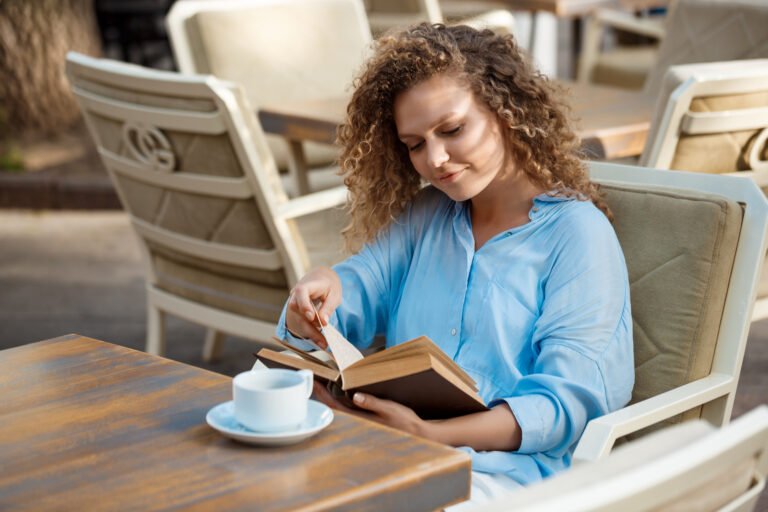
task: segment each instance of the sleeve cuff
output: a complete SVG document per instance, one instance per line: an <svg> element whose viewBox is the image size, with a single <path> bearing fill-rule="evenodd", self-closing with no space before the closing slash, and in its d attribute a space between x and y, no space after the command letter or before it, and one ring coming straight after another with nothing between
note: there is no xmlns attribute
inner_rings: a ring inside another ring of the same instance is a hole
<svg viewBox="0 0 768 512"><path fill-rule="evenodd" d="M506 402L512 411L521 430L522 438L520 447L517 451L524 454L542 452L551 446L551 436L553 428L553 422L547 420L555 416L552 402L546 397L539 395L526 395L522 396L498 399L491 402L490 407Z"/></svg>

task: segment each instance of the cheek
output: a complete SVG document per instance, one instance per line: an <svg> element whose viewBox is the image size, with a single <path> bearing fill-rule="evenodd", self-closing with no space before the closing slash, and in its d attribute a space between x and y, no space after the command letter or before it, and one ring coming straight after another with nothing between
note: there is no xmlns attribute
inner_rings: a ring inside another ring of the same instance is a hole
<svg viewBox="0 0 768 512"><path fill-rule="evenodd" d="M498 131L490 129L483 129L476 132L471 136L464 139L461 144L461 150L466 159L471 161L477 166L481 168L495 168L502 165L504 154L504 147Z"/></svg>
<svg viewBox="0 0 768 512"><path fill-rule="evenodd" d="M415 153L409 153L409 157L413 167L419 175L425 178L428 178L423 156L421 156L423 152L417 152Z"/></svg>

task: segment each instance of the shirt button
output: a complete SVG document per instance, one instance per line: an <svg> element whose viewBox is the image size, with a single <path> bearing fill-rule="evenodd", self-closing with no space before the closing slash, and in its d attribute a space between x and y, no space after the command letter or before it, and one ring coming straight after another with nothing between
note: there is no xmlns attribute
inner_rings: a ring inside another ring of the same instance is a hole
<svg viewBox="0 0 768 512"><path fill-rule="evenodd" d="M539 209L537 208L539 207L533 207L532 210L535 214L536 211L537 213Z"/></svg>
<svg viewBox="0 0 768 512"><path fill-rule="evenodd" d="M454 336L456 335L457 331L454 327L452 330L451 328L451 335Z"/></svg>

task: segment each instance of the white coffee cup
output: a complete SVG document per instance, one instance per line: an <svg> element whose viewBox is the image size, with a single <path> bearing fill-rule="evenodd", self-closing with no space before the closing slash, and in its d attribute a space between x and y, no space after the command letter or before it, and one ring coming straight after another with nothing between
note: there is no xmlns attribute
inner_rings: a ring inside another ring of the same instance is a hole
<svg viewBox="0 0 768 512"><path fill-rule="evenodd" d="M243 372L233 378L233 394L235 418L238 423L252 430L260 432L276 432L288 430L298 427L306 418L309 398L313 387L313 373L309 370L263 369Z"/></svg>

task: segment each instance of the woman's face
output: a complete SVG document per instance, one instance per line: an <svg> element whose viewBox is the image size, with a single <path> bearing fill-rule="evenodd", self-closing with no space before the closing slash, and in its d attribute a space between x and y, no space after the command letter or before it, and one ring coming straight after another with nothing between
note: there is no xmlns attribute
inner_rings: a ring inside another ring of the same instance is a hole
<svg viewBox="0 0 768 512"><path fill-rule="evenodd" d="M399 139L407 146L411 162L418 173L426 180L457 202L471 199L479 194L500 175L504 162L505 150L497 117L486 107L476 100L470 89L451 76L437 75L397 95L394 104L394 116Z"/></svg>

